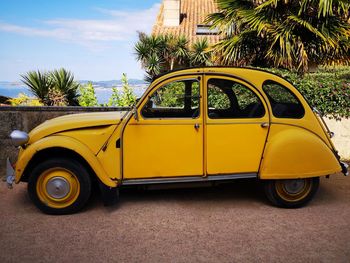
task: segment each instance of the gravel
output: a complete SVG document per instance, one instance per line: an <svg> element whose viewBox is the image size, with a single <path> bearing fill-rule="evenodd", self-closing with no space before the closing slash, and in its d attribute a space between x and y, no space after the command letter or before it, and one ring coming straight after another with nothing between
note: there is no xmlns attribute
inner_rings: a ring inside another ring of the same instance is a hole
<svg viewBox="0 0 350 263"><path fill-rule="evenodd" d="M0 243L1 249L0 262L243 262L350 262L350 179L339 174L328 179L322 178L319 191L312 202L304 208L290 210L273 207L266 201L259 184L254 181L240 181L230 184L206 188L185 189L151 190L124 189L121 193L120 203L113 207L104 207L99 195L95 193L85 210L77 214L64 216L51 216L43 214L31 203L26 191L26 184L15 185L13 190L7 189L5 183L0 183Z"/></svg>

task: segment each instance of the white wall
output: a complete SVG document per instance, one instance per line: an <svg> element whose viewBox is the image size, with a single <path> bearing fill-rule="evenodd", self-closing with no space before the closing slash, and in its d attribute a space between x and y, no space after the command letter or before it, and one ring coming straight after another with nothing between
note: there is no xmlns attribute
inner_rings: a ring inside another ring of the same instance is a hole
<svg viewBox="0 0 350 263"><path fill-rule="evenodd" d="M350 160L350 117L349 119L345 119L345 118L340 121L337 121L333 119L324 118L330 130L331 131L335 133L335 135L332 139L333 142L340 155L343 159Z"/></svg>

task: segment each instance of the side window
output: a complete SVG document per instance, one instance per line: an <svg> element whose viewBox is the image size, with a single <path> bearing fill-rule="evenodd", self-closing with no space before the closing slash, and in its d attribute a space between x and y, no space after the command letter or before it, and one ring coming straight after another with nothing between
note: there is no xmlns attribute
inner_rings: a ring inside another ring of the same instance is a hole
<svg viewBox="0 0 350 263"><path fill-rule="evenodd" d="M288 89L282 85L276 82L268 80L270 81L265 81L263 85L263 89L269 99L272 109L273 115L278 118L303 118L305 111L301 103L295 95Z"/></svg>
<svg viewBox="0 0 350 263"><path fill-rule="evenodd" d="M211 109L222 109L222 110L231 108L230 107L230 101L228 95L225 93L219 88L214 85L210 84L208 84L208 107Z"/></svg>
<svg viewBox="0 0 350 263"><path fill-rule="evenodd" d="M195 118L199 117L200 109L199 105L200 101L200 93L199 84L198 80L194 79L186 80L172 82L161 87L154 92L148 99L141 111L142 116L148 118Z"/></svg>
<svg viewBox="0 0 350 263"><path fill-rule="evenodd" d="M223 79L218 79L214 78L209 80L207 85L208 107L208 114L209 118L214 119L241 118L259 118L265 115L265 110L263 105L261 101L257 95L251 90L247 87L237 82L231 80Z"/></svg>

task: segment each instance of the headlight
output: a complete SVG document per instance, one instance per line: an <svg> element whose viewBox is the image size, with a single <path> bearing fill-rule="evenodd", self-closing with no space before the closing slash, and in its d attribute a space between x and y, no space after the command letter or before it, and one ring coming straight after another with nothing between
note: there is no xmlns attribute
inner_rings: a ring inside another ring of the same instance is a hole
<svg viewBox="0 0 350 263"><path fill-rule="evenodd" d="M17 130L14 130L10 135L12 142L15 146L20 146L26 144L29 140L29 135L25 132Z"/></svg>

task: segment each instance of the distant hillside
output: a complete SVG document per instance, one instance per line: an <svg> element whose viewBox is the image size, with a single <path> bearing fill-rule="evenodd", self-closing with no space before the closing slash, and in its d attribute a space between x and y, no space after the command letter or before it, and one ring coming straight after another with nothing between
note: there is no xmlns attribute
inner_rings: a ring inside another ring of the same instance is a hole
<svg viewBox="0 0 350 263"><path fill-rule="evenodd" d="M83 80L78 80L79 83L83 84L87 84L88 82L92 82L93 85L96 86L108 88L115 86L119 86L122 85L122 81L120 80L97 81ZM7 87L13 86L18 87L24 87L25 85L21 82L15 81L17 82L1 81L0 82L0 86ZM128 82L131 86L146 85L147 85L144 80L136 79L129 79Z"/></svg>
<svg viewBox="0 0 350 263"><path fill-rule="evenodd" d="M79 79L79 83L84 84L88 84L86 83L91 82L94 86L98 86L108 88L115 86L119 86L122 85L122 81L120 80L99 81L98 81L80 80ZM142 85L146 85L145 81L144 80L136 79L129 79L128 82L131 86Z"/></svg>

